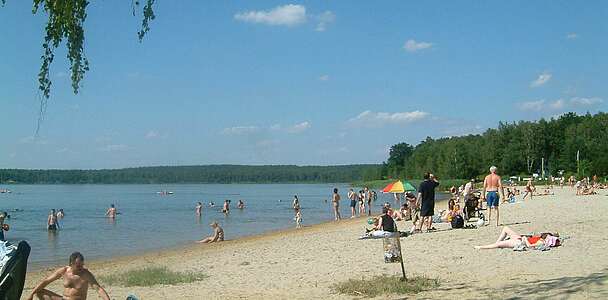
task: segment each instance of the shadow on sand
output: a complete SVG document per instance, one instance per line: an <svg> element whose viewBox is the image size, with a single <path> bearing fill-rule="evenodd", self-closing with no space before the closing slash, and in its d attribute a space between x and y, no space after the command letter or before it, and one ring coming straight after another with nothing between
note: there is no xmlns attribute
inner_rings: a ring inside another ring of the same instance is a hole
<svg viewBox="0 0 608 300"><path fill-rule="evenodd" d="M510 226L514 225L527 224L532 222L529 221L523 221L519 222L505 223L504 223L499 226Z"/></svg>
<svg viewBox="0 0 608 300"><path fill-rule="evenodd" d="M506 295L515 294L518 296L506 298L514 300L517 299L565 299L569 298L575 294L579 297L591 297L601 299L608 299L608 275L606 272L608 269L604 269L603 271L590 274L586 276L581 276L565 277L532 281L524 283L504 286L502 290Z"/></svg>

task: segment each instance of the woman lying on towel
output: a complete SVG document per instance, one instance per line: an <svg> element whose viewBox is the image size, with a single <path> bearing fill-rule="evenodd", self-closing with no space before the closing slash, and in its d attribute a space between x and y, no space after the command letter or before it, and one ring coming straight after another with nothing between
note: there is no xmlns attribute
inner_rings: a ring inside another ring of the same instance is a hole
<svg viewBox="0 0 608 300"><path fill-rule="evenodd" d="M543 233L539 235L531 236L526 236L518 234L509 227L505 226L496 242L492 244L481 246L475 246L475 249L485 249L508 248L513 248L526 247L530 248L543 247L556 247L560 245L559 234L547 233Z"/></svg>

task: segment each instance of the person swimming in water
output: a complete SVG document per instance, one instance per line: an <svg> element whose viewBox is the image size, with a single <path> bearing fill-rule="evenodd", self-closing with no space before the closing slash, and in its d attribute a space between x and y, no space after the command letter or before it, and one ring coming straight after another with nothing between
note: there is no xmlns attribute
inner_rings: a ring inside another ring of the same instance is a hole
<svg viewBox="0 0 608 300"><path fill-rule="evenodd" d="M245 205L243 201L244 200L239 200L237 204L237 208L240 209L244 209Z"/></svg>

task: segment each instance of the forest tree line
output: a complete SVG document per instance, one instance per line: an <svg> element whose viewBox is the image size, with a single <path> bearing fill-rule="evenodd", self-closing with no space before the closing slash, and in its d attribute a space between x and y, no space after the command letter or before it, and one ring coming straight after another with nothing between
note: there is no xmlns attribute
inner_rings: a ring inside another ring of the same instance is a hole
<svg viewBox="0 0 608 300"><path fill-rule="evenodd" d="M145 167L117 169L91 170L56 170L0 169L0 183L39 184L146 184L173 183L326 183L351 182L363 179L364 174L379 174L381 165L366 164L368 165L313 166L279 165L256 166L238 165L171 166Z"/></svg>
<svg viewBox="0 0 608 300"><path fill-rule="evenodd" d="M608 175L608 114L601 112L594 115L588 113L580 116L574 113L568 113L549 120L541 119L537 121L522 121L510 123L499 122L498 128L491 128L481 134L433 139L429 137L414 147L405 142L394 145L390 148L389 156L381 171L380 177L401 178L421 178L423 173L430 171L444 178L461 179L478 178L488 173L489 166L497 165L499 174L510 176L522 175L528 177L535 173L542 174L541 169L544 165L545 177L553 176L557 178L562 170L565 177L572 175L579 177Z"/></svg>

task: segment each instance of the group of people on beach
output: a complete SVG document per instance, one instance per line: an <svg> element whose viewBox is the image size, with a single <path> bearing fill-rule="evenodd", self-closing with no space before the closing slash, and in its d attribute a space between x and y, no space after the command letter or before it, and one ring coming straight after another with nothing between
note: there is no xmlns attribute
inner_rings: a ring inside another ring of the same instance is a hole
<svg viewBox="0 0 608 300"><path fill-rule="evenodd" d="M435 188L439 185L437 178L430 173L425 173L423 181L420 185L416 199L411 195L406 195L406 199L410 199L415 202L409 205L413 209L409 213L405 202L398 211L392 211L389 203L385 203L380 216L376 218L371 218L367 221L375 226L370 230L366 230L365 236L376 237L394 236L397 231L396 221L411 219L413 223L410 233L422 232L422 228L426 225L427 232L437 230L431 225L433 224ZM559 246L561 241L558 233L545 232L535 235L521 235L505 225L496 242L486 245L474 247L478 249L512 248L516 250L523 250L530 248L541 250L547 250L551 247ZM489 174L485 177L480 197L481 202L485 200L488 212L488 219L486 224L490 224L494 212L497 227L500 225L499 203L501 198L505 199L504 189L501 177L496 173L497 167L491 166ZM459 203L461 194L466 201L474 198L474 179L457 191L454 186L450 190L453 194L448 203L448 210L441 214L441 221L449 221L462 213ZM531 195L534 190L530 180L526 187L527 194ZM481 210L481 203L474 203L477 207ZM508 197L512 196L513 191L509 191ZM543 193L551 194L550 190Z"/></svg>
<svg viewBox="0 0 608 300"><path fill-rule="evenodd" d="M424 174L416 195L412 193L405 193L405 202L396 209L392 209L391 204L387 202L383 205L379 216L368 220L373 227L368 234L376 236L387 236L398 232L397 222L412 220L411 234L421 232L424 227L428 233L437 229L433 226L435 211L435 190L440 184L438 178L430 172ZM107 292L100 286L91 272L84 268L84 257L77 251L70 256L68 265L58 269L34 288L27 299L31 299L35 296L41 299L85 298L89 287L95 289L102 299L109 299ZM448 202L448 210L441 214L441 221L449 221L464 212L460 205L461 200L467 201L474 200L477 209L481 210L485 201L488 215L487 224L494 218L498 227L500 223L499 202L507 201L521 192L514 187L504 187L496 166L492 166L484 180L481 192L476 197L475 181L472 180L459 188L451 187L453 196ZM505 226L494 243L475 247L475 249L517 248L545 248L559 246L561 242L559 233L545 232L534 235L523 235ZM374 192L366 188L356 192L351 188L346 195L350 201L351 217L367 215L372 216L371 206L376 197ZM212 243L224 240L224 229L215 221L210 224L214 234L199 241L199 243ZM59 222L64 216L63 208L57 211L53 210L49 213L47 224L48 230L56 230L59 226ZM296 227L300 229L302 222L302 209L299 197L294 195L292 205ZM341 220L339 208L341 199L338 189L334 187L331 201L335 220ZM50 283L63 277L65 287L63 296L45 289ZM523 199L531 198L536 189L530 179L525 187ZM578 187L584 185L588 188L601 188L598 184L583 180L573 184L579 194ZM106 212L106 217L115 218L117 214L116 208L113 203ZM4 225L5 213L0 212L0 240ZM226 200L221 210L228 215L230 208L230 200ZM203 203L197 202L195 208L196 215L202 215ZM244 209L244 202L240 199L236 207ZM543 193L552 194L551 188L547 188Z"/></svg>
<svg viewBox="0 0 608 300"><path fill-rule="evenodd" d="M421 233L425 228L427 232L438 230L433 226L433 222L445 222L449 222L458 217L462 218L463 212L460 207L460 194L466 202L474 200L475 209L481 210L481 202L486 201L488 211L489 209L487 223L492 220L493 214L496 221L496 225L499 226L499 199L504 198L504 192L500 175L496 175L497 167L491 166L489 174L485 177L482 190L479 199L475 197L474 179L461 188L462 194L454 187L449 190L455 194L448 202L448 210L442 211L439 215L435 215L435 190L439 185L438 178L433 174L429 172L423 175L423 180L419 186L417 195L406 193L405 197L406 201L402 204L398 210L393 210L388 202L384 204L381 217L371 219L367 222L374 225L373 231L389 232L396 231L396 226L393 226L393 222L387 220L389 216L393 221L412 220L412 226L409 233ZM434 216L439 218L434 221ZM388 226L382 225L388 223Z"/></svg>
<svg viewBox="0 0 608 300"><path fill-rule="evenodd" d="M597 194L596 189L604 189L608 188L608 184L603 184L598 181L597 175L595 175L591 178L587 177L577 181L572 185L576 190L576 195L592 195Z"/></svg>
<svg viewBox="0 0 608 300"><path fill-rule="evenodd" d="M348 190L347 196L350 201L351 214L351 218L355 218L357 213L356 211L358 207L358 212L359 216L363 216L366 212L366 206L367 208L367 215L370 216L371 214L371 210L372 204L377 198L376 192L371 190L367 186L363 189L358 191L359 192L354 192L352 188Z"/></svg>

